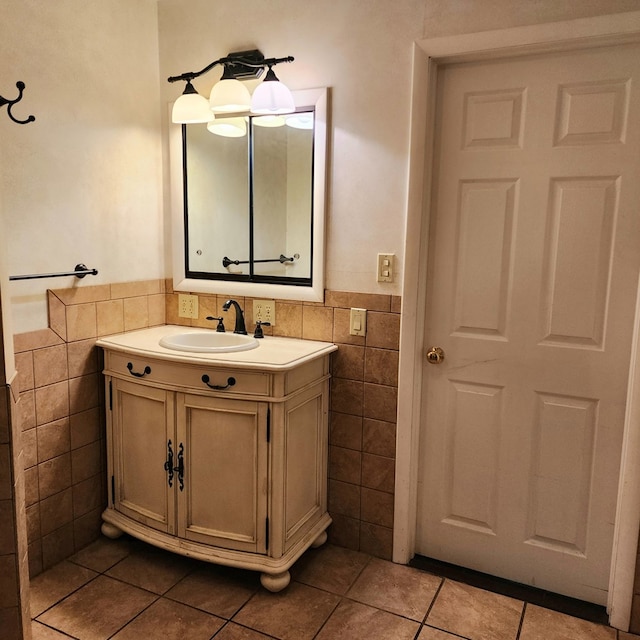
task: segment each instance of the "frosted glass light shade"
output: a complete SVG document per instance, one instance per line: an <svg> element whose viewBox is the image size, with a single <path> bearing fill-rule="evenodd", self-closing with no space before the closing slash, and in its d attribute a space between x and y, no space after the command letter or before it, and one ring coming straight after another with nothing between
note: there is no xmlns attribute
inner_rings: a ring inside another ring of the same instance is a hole
<svg viewBox="0 0 640 640"><path fill-rule="evenodd" d="M248 111L251 105L251 96L248 90L239 80L233 79L223 79L214 85L211 92L209 101L210 109L215 113L234 113Z"/></svg>
<svg viewBox="0 0 640 640"><path fill-rule="evenodd" d="M214 134L226 137L242 137L246 135L247 129L245 118L241 117L237 117L235 118L218 118L207 125L207 129Z"/></svg>
<svg viewBox="0 0 640 640"><path fill-rule="evenodd" d="M196 93L185 93L178 98L175 102L172 109L172 121L175 123L189 124L194 123L204 123L211 122L215 117L209 106L207 99Z"/></svg>
<svg viewBox="0 0 640 640"><path fill-rule="evenodd" d="M295 111L295 105L293 97L290 90L282 83L276 79L271 69L270 69L265 79L255 90L252 97L251 106L252 113L263 115L267 115L291 113ZM274 80L269 77L272 73Z"/></svg>

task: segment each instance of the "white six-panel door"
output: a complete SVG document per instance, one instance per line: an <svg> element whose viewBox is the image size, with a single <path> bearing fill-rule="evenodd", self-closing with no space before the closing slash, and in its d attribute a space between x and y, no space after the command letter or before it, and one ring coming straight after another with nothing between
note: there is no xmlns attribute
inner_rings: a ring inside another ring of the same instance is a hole
<svg viewBox="0 0 640 640"><path fill-rule="evenodd" d="M446 357L440 364L425 363L418 494L417 553L597 603L606 604L631 341L640 256L640 47L632 45L493 62L443 66L439 76L435 182L427 293L426 344L442 348Z"/></svg>

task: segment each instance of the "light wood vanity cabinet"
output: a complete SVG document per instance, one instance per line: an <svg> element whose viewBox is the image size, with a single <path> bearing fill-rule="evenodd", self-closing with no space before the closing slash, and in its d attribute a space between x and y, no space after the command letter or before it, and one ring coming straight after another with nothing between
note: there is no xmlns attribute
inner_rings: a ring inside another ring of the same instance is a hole
<svg viewBox="0 0 640 640"><path fill-rule="evenodd" d="M177 331L176 327L159 327L98 340L104 350L107 409L107 444L109 503L103 514L103 534L115 538L125 532L162 548L207 561L260 571L263 586L277 592L289 584L289 568L308 547L324 543L330 518L327 512L327 460L329 355L336 347L327 343L292 341L306 354L287 357L288 339L265 338L257 350L207 357L202 354L179 354L160 347L154 352L150 347L163 329Z"/></svg>

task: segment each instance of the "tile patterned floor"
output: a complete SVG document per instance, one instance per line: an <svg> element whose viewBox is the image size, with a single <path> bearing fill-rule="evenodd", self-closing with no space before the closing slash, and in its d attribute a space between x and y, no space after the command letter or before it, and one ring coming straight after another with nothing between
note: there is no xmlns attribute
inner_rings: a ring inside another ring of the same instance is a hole
<svg viewBox="0 0 640 640"><path fill-rule="evenodd" d="M265 640L601 640L625 640L640 639L635 636L405 566L401 566L332 545L307 552L293 568L291 585L278 595L262 590L257 573L211 565L173 555L126 537L116 542L103 538L34 579L31 587L33 640Z"/></svg>

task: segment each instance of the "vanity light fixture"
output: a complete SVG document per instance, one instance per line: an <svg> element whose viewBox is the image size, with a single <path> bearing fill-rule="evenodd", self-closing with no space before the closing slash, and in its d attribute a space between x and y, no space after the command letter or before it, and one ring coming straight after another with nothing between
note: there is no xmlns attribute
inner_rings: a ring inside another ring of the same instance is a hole
<svg viewBox="0 0 640 640"><path fill-rule="evenodd" d="M172 122L177 123L213 122L216 113L237 113L249 111L261 114L272 114L291 113L295 111L295 105L290 91L275 75L273 67L281 63L294 61L292 56L266 59L258 49L232 53L211 63L198 72L189 72L167 78L169 82L183 81L187 83L184 93L175 101L172 113ZM213 87L209 100L199 95L192 84L192 80L206 73L218 65L224 65L224 71L220 81ZM266 67L268 70L264 80L256 89L252 98L240 80L258 78Z"/></svg>
<svg viewBox="0 0 640 640"><path fill-rule="evenodd" d="M28 116L25 120L20 120L13 116L12 111L13 106L21 100L23 96L23 92L25 88L24 82L18 81L16 84L19 94L17 98L13 100L10 100L0 95L0 107L7 105L7 112L10 119L14 122L18 124L26 124L35 121L35 117L32 115Z"/></svg>
<svg viewBox="0 0 640 640"><path fill-rule="evenodd" d="M247 125L245 117L230 117L232 118L216 119L207 124L207 129L212 133L225 137L244 137L247 132Z"/></svg>

